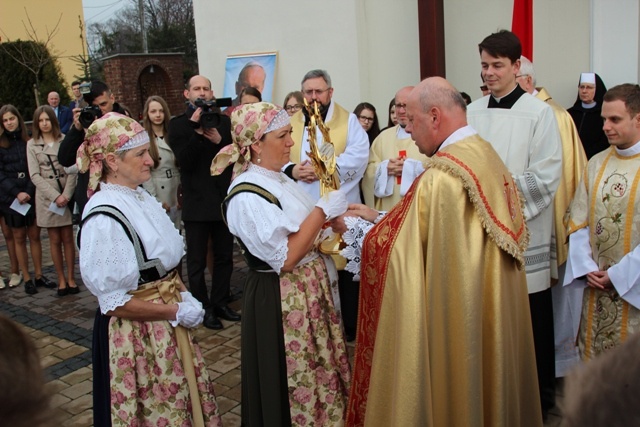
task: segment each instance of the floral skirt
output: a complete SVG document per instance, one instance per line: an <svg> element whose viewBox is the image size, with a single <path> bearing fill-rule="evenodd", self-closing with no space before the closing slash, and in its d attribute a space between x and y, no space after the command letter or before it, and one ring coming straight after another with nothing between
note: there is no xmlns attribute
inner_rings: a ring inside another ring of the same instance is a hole
<svg viewBox="0 0 640 427"><path fill-rule="evenodd" d="M331 283L324 260L320 257L288 273L278 274L249 271L245 285L243 299L242 352L242 422L246 427L263 426L339 426L343 424L350 382L350 370L347 350L341 323L341 318L335 307Z"/></svg>
<svg viewBox="0 0 640 427"><path fill-rule="evenodd" d="M291 418L294 425L309 426L338 426L343 424L351 378L351 374L345 338L340 315L335 307L332 289L336 287L337 283L331 283L325 261L321 256L288 273L281 274L280 287L282 306L282 315Z"/></svg>
<svg viewBox="0 0 640 427"><path fill-rule="evenodd" d="M166 321L141 322L106 316L97 313L101 320L96 319L96 327L107 328L102 334L104 343L97 343L94 333L94 412L104 406L104 402L96 402L96 394L106 400L104 395L108 393L111 425L116 426L193 426L192 411L188 385L176 339L174 328ZM220 426L221 422L213 388L213 383L209 378L200 349L193 337L189 334L193 359L186 362L194 365L204 418L206 426ZM109 425L98 420L107 414L96 414L94 421L96 425ZM102 344L102 360L96 360L96 349ZM106 367L108 372L95 372ZM104 383L105 379L108 383L108 392ZM162 303L161 299L152 301ZM102 387L102 392L96 389Z"/></svg>

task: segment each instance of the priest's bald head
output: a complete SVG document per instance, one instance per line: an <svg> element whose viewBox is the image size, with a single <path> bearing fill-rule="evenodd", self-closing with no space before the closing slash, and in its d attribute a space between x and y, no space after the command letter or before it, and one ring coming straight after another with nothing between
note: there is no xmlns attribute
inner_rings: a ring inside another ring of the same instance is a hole
<svg viewBox="0 0 640 427"><path fill-rule="evenodd" d="M467 125L466 112L466 104L459 91L446 80L440 77L432 77L424 80L411 91L407 104L407 110L408 124L405 130L411 134L420 152L430 157L435 154L442 143L455 131Z"/></svg>

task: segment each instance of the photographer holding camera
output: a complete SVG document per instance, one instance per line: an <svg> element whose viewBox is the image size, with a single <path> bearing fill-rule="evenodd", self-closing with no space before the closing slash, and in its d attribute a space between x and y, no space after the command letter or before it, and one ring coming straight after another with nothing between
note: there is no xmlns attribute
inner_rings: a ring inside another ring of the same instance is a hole
<svg viewBox="0 0 640 427"><path fill-rule="evenodd" d="M211 176L210 169L213 158L225 146L231 144L231 125L229 117L220 114L219 107L229 105L231 100L215 100L209 79L203 76L195 75L188 81L184 94L187 101L187 109L184 114L174 117L169 124L169 143L180 166L183 197L182 214L186 235L188 280L191 292L203 305L205 309L204 326L211 329L222 329L223 325L219 318L231 321L240 321L240 316L227 306L230 293L230 282L233 264L233 239L221 215L221 203L226 196L231 179L232 168L228 168L225 172L218 176ZM210 272L212 276L211 294L208 296L204 273L209 239L213 242L214 270Z"/></svg>
<svg viewBox="0 0 640 427"><path fill-rule="evenodd" d="M84 140L85 136L85 129L90 126L93 121L104 114L114 111L123 114L127 115L125 111L115 101L114 97L109 88L104 82L97 81L80 85L80 88L84 101L89 105L83 108L73 108L73 124L59 146L58 161L62 166L69 167L76 164L76 158L77 150ZM87 189L89 178L89 173L82 173L78 175L77 185L75 190L74 199L78 206L81 215L87 200Z"/></svg>

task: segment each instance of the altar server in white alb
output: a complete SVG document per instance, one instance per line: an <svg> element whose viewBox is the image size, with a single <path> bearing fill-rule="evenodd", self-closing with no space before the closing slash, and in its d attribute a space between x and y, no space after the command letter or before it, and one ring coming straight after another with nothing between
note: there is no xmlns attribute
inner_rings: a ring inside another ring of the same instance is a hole
<svg viewBox="0 0 640 427"><path fill-rule="evenodd" d="M597 154L589 160L583 179L577 190L571 206L569 226L569 253L564 284L574 286L585 286L578 344L583 360L588 360L622 343L631 335L640 331L640 208L640 87L636 84L624 84L612 88L605 95L602 110L603 128L611 147Z"/></svg>
<svg viewBox="0 0 640 427"><path fill-rule="evenodd" d="M553 328L553 314L550 284L551 278L551 252L552 232L554 224L553 209L554 198L562 173L562 148L559 131L552 108L542 101L526 93L515 80L520 73L521 45L519 39L511 32L503 30L486 37L479 45L483 78L492 93L468 105L468 123L475 128L481 137L490 142L508 168L524 198L524 213L530 233L529 246L525 254L526 271L543 416L555 405L555 352Z"/></svg>

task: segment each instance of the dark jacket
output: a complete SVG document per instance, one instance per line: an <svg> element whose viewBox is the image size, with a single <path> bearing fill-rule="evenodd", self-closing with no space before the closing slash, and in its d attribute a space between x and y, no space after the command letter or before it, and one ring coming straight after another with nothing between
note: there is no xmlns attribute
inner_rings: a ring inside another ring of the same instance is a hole
<svg viewBox="0 0 640 427"><path fill-rule="evenodd" d="M9 207L20 192L25 192L29 194L33 200L31 203L35 200L35 187L30 178L28 167L26 148L26 142L21 140L21 132L5 132L10 144L8 148L0 148L0 206L4 211L8 211Z"/></svg>
<svg viewBox="0 0 640 427"><path fill-rule="evenodd" d="M71 126L61 143L58 154L58 160L61 165L68 167L76 164L77 150L84 141L85 131L76 129L75 126ZM89 179L88 173L79 173L74 196L74 200L77 204L79 208L81 214L87 202L87 190ZM113 111L123 114L126 112L115 102Z"/></svg>
<svg viewBox="0 0 640 427"><path fill-rule="evenodd" d="M65 106L59 105L58 108L58 118L60 129L63 134L66 134L69 130L73 122L73 114L72 110Z"/></svg>
<svg viewBox="0 0 640 427"><path fill-rule="evenodd" d="M596 81L596 91L594 100L597 104L593 107L588 109L583 107L579 94L574 105L568 111L572 118L578 130L581 141L588 159L609 147L608 140L603 130L603 121L601 117L601 111L604 95L606 92L606 88L603 82L599 76L595 73Z"/></svg>
<svg viewBox="0 0 640 427"><path fill-rule="evenodd" d="M189 120L194 110L189 108L185 113L173 118L169 125L169 144L175 155L180 168L183 199L182 206L182 219L186 221L205 222L222 220L221 211L221 202L226 196L231 181L232 167L227 168L220 176L211 176L210 169L213 158L223 147L231 144L231 122L227 116L222 115L221 124L218 130L222 137L222 141L218 144L214 144L203 136L196 133Z"/></svg>

